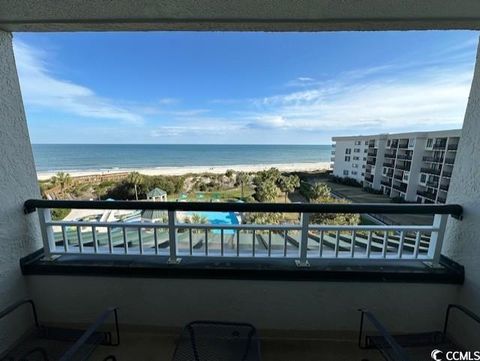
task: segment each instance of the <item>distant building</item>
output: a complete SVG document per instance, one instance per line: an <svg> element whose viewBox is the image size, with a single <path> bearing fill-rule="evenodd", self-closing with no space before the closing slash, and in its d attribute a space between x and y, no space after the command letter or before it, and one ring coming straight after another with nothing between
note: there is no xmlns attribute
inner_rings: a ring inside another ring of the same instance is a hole
<svg viewBox="0 0 480 361"><path fill-rule="evenodd" d="M167 212L164 210L150 210L148 209L141 212L141 222L153 223L158 222L164 222L167 216ZM147 193L147 200L151 201L162 202L167 201L167 192L159 188L155 188Z"/></svg>
<svg viewBox="0 0 480 361"><path fill-rule="evenodd" d="M332 153L333 175L345 178L353 178L365 186L377 190L391 197L400 197L408 201L422 203L445 203L455 160L456 153L460 137L460 130L447 130L446 131L420 132L389 134L383 134L367 136L336 137L332 138L334 149Z"/></svg>

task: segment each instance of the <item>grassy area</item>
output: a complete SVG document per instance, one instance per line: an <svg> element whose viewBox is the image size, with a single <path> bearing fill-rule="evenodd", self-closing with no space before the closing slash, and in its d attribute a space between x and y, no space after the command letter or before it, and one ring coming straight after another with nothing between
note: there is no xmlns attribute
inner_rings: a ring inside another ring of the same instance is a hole
<svg viewBox="0 0 480 361"><path fill-rule="evenodd" d="M197 201L197 193L202 193L204 196L204 201L210 201L217 193L220 197L220 200L225 202L228 201L235 201L241 199L242 195L241 187L232 188L224 190L212 191L201 192L195 191L187 193L188 198L187 201ZM254 192L253 188L249 187L244 187L244 198L250 198L253 196ZM168 201L175 201L179 198L180 194L176 193L168 195Z"/></svg>

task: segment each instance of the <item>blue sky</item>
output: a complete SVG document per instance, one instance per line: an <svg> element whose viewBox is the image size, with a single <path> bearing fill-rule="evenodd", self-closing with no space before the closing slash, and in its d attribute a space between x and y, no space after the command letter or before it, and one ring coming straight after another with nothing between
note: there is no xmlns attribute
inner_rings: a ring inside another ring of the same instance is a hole
<svg viewBox="0 0 480 361"><path fill-rule="evenodd" d="M411 32L256 33L137 32L133 33L51 33L37 34L19 33L14 35L14 48L32 143L131 143L328 144L332 136L418 130L461 128L473 72L478 33L462 31L438 32Z"/></svg>

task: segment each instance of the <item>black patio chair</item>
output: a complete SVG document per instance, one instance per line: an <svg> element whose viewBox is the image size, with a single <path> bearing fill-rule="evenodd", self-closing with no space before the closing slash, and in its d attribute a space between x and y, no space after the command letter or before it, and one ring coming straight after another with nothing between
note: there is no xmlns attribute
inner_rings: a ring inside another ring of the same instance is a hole
<svg viewBox="0 0 480 361"><path fill-rule="evenodd" d="M449 351L466 351L455 341L462 338L458 337L451 338L448 332L448 328L450 316L452 310L458 310L469 319L474 321L480 325L480 317L462 305L453 304L449 304L446 310L444 322L443 330L417 333L409 333L398 335L392 335L386 328L370 311L362 309L360 310L361 314L359 336L358 342L361 349L377 349L383 356L385 360L392 361L420 361L429 360L436 356L432 353L443 354ZM366 334L364 337L364 326L365 320L368 320L375 330L375 334Z"/></svg>
<svg viewBox="0 0 480 361"><path fill-rule="evenodd" d="M110 308L101 313L92 324L85 330L81 330L65 328L49 327L40 324L34 302L30 299L26 299L15 303L0 312L0 320L4 318L22 306L29 305L31 309L33 318L33 327L24 335L11 347L0 356L0 361L73 361L88 360L97 346L100 345L117 346L120 342L118 322L118 314L116 308ZM114 321L115 335L112 339L112 333L108 331L100 331L100 328L111 316ZM110 355L103 360L117 361L114 355Z"/></svg>
<svg viewBox="0 0 480 361"><path fill-rule="evenodd" d="M260 361L260 348L259 341L256 330L252 325L245 323L233 323L210 321L195 321L186 325L182 332L174 353L173 361Z"/></svg>

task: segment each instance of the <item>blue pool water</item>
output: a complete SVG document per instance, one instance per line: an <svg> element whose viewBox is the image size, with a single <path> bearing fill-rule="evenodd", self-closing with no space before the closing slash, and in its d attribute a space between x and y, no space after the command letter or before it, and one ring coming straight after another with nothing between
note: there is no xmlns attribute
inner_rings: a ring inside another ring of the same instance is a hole
<svg viewBox="0 0 480 361"><path fill-rule="evenodd" d="M201 211L197 212L187 212L187 215L191 217L193 214L197 214L208 219L209 223L214 225L233 224L239 224L238 220L234 212L204 212ZM235 234L234 230L228 230L224 230L224 234ZM222 231L218 230L213 230L212 233L218 234Z"/></svg>

